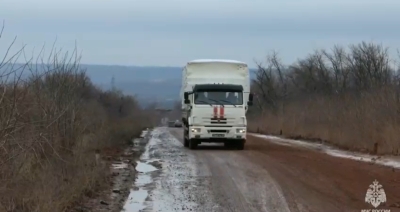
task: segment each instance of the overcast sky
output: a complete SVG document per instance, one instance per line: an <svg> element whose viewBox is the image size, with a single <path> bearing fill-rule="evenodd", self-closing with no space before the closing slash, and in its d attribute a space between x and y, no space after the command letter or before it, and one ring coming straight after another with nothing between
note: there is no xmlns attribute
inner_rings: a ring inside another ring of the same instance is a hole
<svg viewBox="0 0 400 212"><path fill-rule="evenodd" d="M16 47L27 44L29 52L36 46L36 53L45 42L48 50L57 36L57 46L67 50L73 48L76 41L82 54L82 62L94 64L144 65L182 66L189 60L201 58L218 58L242 60L253 66L253 59L260 60L272 50L277 50L285 62L291 63L318 48L330 48L335 44L346 45L363 41L372 41L390 46L393 53L400 47L400 0L274 0L135 0L71 0L67 1L53 0L0 0L0 19L5 20L5 31L0 43L0 53L4 52L7 44L11 42L14 36L18 36Z"/></svg>

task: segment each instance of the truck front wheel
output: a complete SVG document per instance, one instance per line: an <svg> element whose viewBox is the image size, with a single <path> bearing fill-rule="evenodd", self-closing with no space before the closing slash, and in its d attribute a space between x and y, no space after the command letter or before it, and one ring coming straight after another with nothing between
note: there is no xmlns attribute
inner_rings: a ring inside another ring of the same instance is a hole
<svg viewBox="0 0 400 212"><path fill-rule="evenodd" d="M189 147L189 141L185 136L184 139L184 147Z"/></svg>
<svg viewBox="0 0 400 212"><path fill-rule="evenodd" d="M224 147L227 149L235 149L235 148L237 144L237 142L231 140L229 141L225 141L224 143Z"/></svg>
<svg viewBox="0 0 400 212"><path fill-rule="evenodd" d="M188 134L186 130L185 129L183 135L184 147L189 147L189 139L187 138L187 134Z"/></svg>
<svg viewBox="0 0 400 212"><path fill-rule="evenodd" d="M189 148L195 150L193 149L197 149L198 142L195 140L194 139L190 139L189 142Z"/></svg>
<svg viewBox="0 0 400 212"><path fill-rule="evenodd" d="M236 146L238 150L244 150L244 148L245 140L239 140L241 141L237 141Z"/></svg>

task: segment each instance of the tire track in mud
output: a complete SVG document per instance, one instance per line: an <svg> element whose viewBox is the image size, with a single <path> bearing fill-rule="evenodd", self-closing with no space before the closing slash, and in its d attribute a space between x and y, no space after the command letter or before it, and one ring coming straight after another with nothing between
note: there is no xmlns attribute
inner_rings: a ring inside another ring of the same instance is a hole
<svg viewBox="0 0 400 212"><path fill-rule="evenodd" d="M177 211L222 212L234 211L243 212L256 212L260 211L273 212L291 212L279 184L270 176L267 170L250 160L248 156L249 152L243 151L218 150L218 148L191 150L184 148L180 140L182 132L177 129L170 129L162 127L153 130L145 151L141 158L142 173L139 173L136 183L137 189L146 195L143 205L140 209L129 209L129 204L133 204L134 194L131 200L127 201L126 207L128 212L150 211Z"/></svg>
<svg viewBox="0 0 400 212"><path fill-rule="evenodd" d="M279 187L267 172L252 164L252 163L242 156L242 152L220 151L210 151L203 156L208 162L213 174L213 183L214 181L213 192L218 193L216 202L217 201L224 206L222 211L251 211L256 212L260 211L273 212L288 212L290 211L282 192Z"/></svg>
<svg viewBox="0 0 400 212"><path fill-rule="evenodd" d="M400 202L399 187L400 171L383 166L342 158L334 157L319 151L295 146L288 146L276 144L266 139L251 136L248 140L247 153L246 157L254 164L268 170L281 186L287 199L291 206L295 206L301 211L313 212L326 211L359 211L372 208L371 205L365 202L365 194L370 184L377 179L384 189L389 198L386 203L379 207L389 209L393 212L400 210L397 208Z"/></svg>
<svg viewBox="0 0 400 212"><path fill-rule="evenodd" d="M179 142L164 128L157 128L152 131L151 137L144 153L141 158L143 163L151 164L159 169L146 174L151 177L151 181L140 188L147 191L147 196L144 203L145 207L138 211L208 211L206 212L214 211L213 197L209 188L211 183L206 173L201 170L203 164L198 164L193 155L188 154ZM136 212L129 209L129 199L127 203L127 212ZM141 173L142 175L147 173Z"/></svg>
<svg viewBox="0 0 400 212"><path fill-rule="evenodd" d="M203 165L205 170L208 170L212 182L211 188L215 201L219 207L214 210L219 212L234 211L259 212L257 211L276 212L287 212L291 211L288 205L279 185L269 174L266 170L256 164L254 164L246 158L246 151L232 151L218 148L201 148L195 151L184 149L194 155L196 160ZM182 132L178 129L170 129L171 133L178 139L182 138Z"/></svg>

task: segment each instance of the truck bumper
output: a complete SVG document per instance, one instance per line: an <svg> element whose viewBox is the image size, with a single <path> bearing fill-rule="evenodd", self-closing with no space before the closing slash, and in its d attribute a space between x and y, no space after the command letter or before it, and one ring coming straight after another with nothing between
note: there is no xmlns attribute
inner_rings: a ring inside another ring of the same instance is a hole
<svg viewBox="0 0 400 212"><path fill-rule="evenodd" d="M203 142L223 142L229 140L246 140L246 134L247 132L246 127L214 127L194 126L190 126L189 129L189 139L193 139L200 140Z"/></svg>

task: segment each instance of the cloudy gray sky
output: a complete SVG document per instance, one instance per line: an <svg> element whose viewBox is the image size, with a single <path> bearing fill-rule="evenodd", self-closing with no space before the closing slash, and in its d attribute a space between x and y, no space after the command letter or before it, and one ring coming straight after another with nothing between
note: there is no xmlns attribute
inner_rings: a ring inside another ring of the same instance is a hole
<svg viewBox="0 0 400 212"><path fill-rule="evenodd" d="M272 50L277 50L285 62L290 63L318 48L330 48L335 44L346 45L364 40L377 42L391 47L393 54L400 45L400 16L398 12L400 8L400 0L282 0L278 1L262 0L114 0L71 0L67 1L53 0L0 0L0 19L5 20L6 26L4 35L0 43L0 53L4 53L6 45L17 35L17 47L27 43L29 52L36 46L36 53L45 42L49 49L57 36L57 46L67 50L73 48L76 40L83 57L81 62L96 64L150 65L183 66L186 61L199 58L222 58L242 60L252 65L254 59L261 59Z"/></svg>

